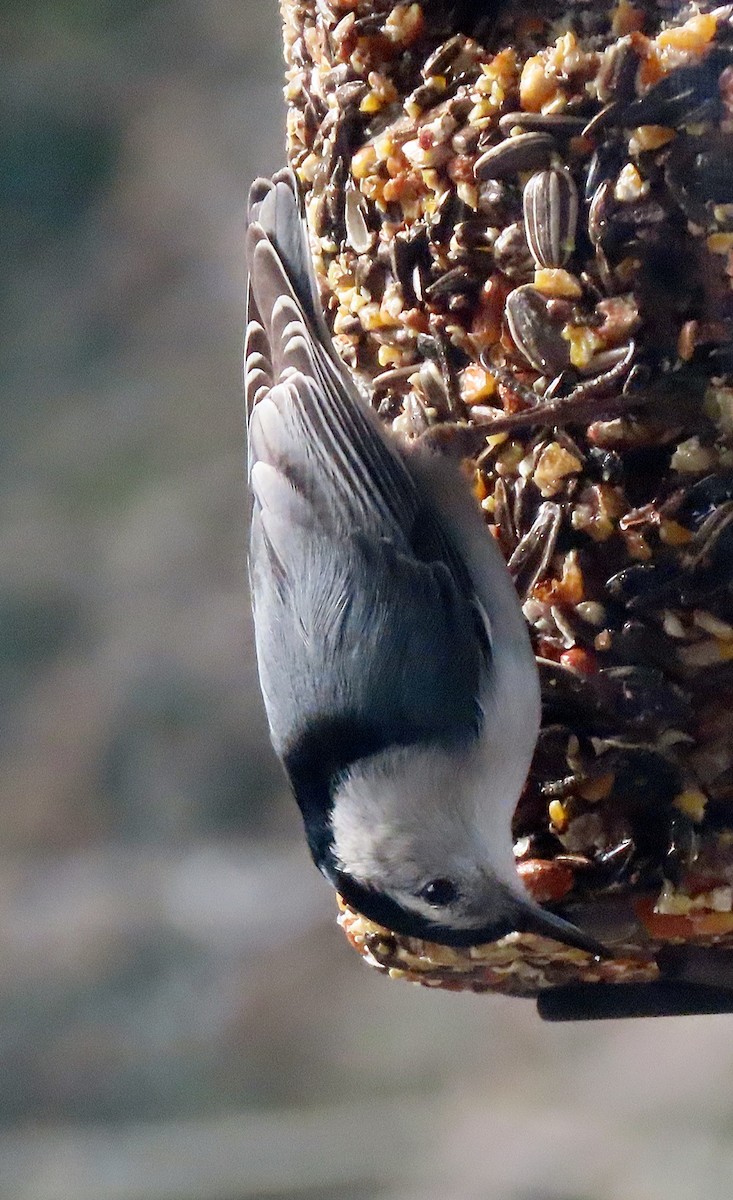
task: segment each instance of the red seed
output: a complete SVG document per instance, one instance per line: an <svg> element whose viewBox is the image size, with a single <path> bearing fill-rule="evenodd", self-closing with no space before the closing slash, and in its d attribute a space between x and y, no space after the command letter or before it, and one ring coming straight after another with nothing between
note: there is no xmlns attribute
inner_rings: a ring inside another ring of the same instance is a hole
<svg viewBox="0 0 733 1200"><path fill-rule="evenodd" d="M547 860L531 859L517 864L517 870L525 887L535 901L542 903L561 900L572 888L574 879L573 871L566 865Z"/></svg>
<svg viewBox="0 0 733 1200"><path fill-rule="evenodd" d="M580 674L588 675L592 675L596 673L598 669L598 665L595 656L588 651L580 647L573 647L560 655L560 661L561 665Z"/></svg>

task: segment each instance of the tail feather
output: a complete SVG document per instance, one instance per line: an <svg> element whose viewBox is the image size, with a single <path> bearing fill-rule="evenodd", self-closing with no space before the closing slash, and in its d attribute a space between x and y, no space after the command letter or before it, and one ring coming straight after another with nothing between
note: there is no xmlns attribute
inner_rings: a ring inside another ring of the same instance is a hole
<svg viewBox="0 0 733 1200"><path fill-rule="evenodd" d="M250 191L248 210L250 229L247 240L260 240L254 232L258 226L276 252L275 259L279 258L281 295L290 292L294 295L307 318L317 339L336 361L327 327L322 312L322 306L311 262L308 229L296 179L292 171L288 169L276 174L271 181L262 179L256 180ZM252 270L257 270L256 259L251 254ZM268 261L268 269L274 265Z"/></svg>

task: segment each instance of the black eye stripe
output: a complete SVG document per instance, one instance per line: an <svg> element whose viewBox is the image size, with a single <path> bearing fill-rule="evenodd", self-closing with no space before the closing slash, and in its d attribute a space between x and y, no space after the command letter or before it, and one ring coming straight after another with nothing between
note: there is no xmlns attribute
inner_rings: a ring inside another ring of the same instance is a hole
<svg viewBox="0 0 733 1200"><path fill-rule="evenodd" d="M420 897L429 904L438 907L443 907L455 901L458 895L458 891L455 885L451 880L444 878L437 878L426 884L419 893Z"/></svg>

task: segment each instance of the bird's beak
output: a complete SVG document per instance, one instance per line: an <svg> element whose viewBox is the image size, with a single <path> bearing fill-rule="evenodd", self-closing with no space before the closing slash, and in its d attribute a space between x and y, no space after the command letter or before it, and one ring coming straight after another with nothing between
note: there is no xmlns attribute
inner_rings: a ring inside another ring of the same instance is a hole
<svg viewBox="0 0 733 1200"><path fill-rule="evenodd" d="M613 958L613 952L608 948L570 922L534 904L525 906L523 903L516 915L515 923L517 931L531 933L550 938L565 944L585 951L598 958Z"/></svg>

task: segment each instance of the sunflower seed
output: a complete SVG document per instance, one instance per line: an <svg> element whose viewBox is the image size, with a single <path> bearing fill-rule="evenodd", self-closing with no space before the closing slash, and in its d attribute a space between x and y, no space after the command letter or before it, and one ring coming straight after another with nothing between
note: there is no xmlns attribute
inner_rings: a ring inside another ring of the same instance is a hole
<svg viewBox="0 0 733 1200"><path fill-rule="evenodd" d="M580 373L588 377L568 394L568 401L586 399L591 396L601 396L615 390L630 371L636 352L636 343L632 338L628 343L593 356L586 367Z"/></svg>
<svg viewBox="0 0 733 1200"><path fill-rule="evenodd" d="M584 127L582 133L583 138L597 138L599 134L604 133L609 128L619 127L623 125L623 118L626 106L619 101L611 101L596 113Z"/></svg>
<svg viewBox="0 0 733 1200"><path fill-rule="evenodd" d="M407 381L417 370L415 363L405 366L391 368L382 372L374 377L372 384L375 392L391 389Z"/></svg>
<svg viewBox="0 0 733 1200"><path fill-rule="evenodd" d="M355 80L354 72L349 63L341 63L324 72L321 77L321 88L324 94L328 94L338 90L341 87L348 82L357 82L360 87L364 86L361 81Z"/></svg>
<svg viewBox="0 0 733 1200"><path fill-rule="evenodd" d="M437 48L426 60L421 69L421 73L426 80L436 75L444 75L448 68L452 68L466 45L467 39L461 34L457 34L449 39Z"/></svg>
<svg viewBox="0 0 733 1200"><path fill-rule="evenodd" d="M603 244L603 240L610 226L610 214L613 203L613 180L605 179L598 187L593 195L588 212L588 234L595 251L596 263L601 282L608 292L613 293L614 289L614 281L613 272L607 258Z"/></svg>
<svg viewBox="0 0 733 1200"><path fill-rule="evenodd" d="M381 30L382 22L381 14L373 13L357 18L353 23L352 30L360 35L371 35L376 34Z"/></svg>
<svg viewBox="0 0 733 1200"><path fill-rule="evenodd" d="M625 157L625 144L618 140L611 140L596 149L590 159L587 171L584 191L585 199L590 202L600 185L605 181L615 179L624 165Z"/></svg>
<svg viewBox="0 0 733 1200"><path fill-rule="evenodd" d="M339 84L335 89L335 96L337 104L340 110L356 109L368 93L369 90L367 85L361 81L349 81Z"/></svg>
<svg viewBox="0 0 733 1200"><path fill-rule="evenodd" d="M498 477L495 484L494 493L495 504L493 518L494 522L499 528L503 545L507 553L513 551L517 544L517 535L513 520L509 502L507 484L502 478Z"/></svg>
<svg viewBox="0 0 733 1200"><path fill-rule="evenodd" d="M733 160L733 135L716 132L706 135L693 137L681 136L676 140L665 170L665 179L670 190L688 218L704 226L714 223L714 206L733 204L733 172L730 167Z"/></svg>
<svg viewBox="0 0 733 1200"><path fill-rule="evenodd" d="M416 108L423 114L445 99L445 89L428 82L420 85L405 99L406 110L411 111Z"/></svg>
<svg viewBox="0 0 733 1200"><path fill-rule="evenodd" d="M717 474L711 474L696 482L680 494L676 494L664 507L664 513L693 524L698 528L714 512L717 507L733 500L733 471L728 470Z"/></svg>
<svg viewBox="0 0 733 1200"><path fill-rule="evenodd" d="M356 187L348 187L345 200L345 227L347 239L354 251L358 254L366 253L370 249L374 236L368 228L365 217L366 201Z"/></svg>
<svg viewBox="0 0 733 1200"><path fill-rule="evenodd" d="M546 133L533 132L520 134L506 139L483 153L476 162L474 168L476 180L499 179L514 175L520 172L534 169L548 164L556 147L553 137Z"/></svg>
<svg viewBox="0 0 733 1200"><path fill-rule="evenodd" d="M528 245L524 226L519 223L512 223L504 228L495 240L493 247L493 256L496 267L511 279L519 281L531 278L533 269L533 259Z"/></svg>
<svg viewBox="0 0 733 1200"><path fill-rule="evenodd" d="M420 366L413 384L418 397L429 407L436 409L439 414L445 414L450 411L449 395L440 369L435 362L427 361Z"/></svg>
<svg viewBox="0 0 733 1200"><path fill-rule="evenodd" d="M566 169L553 167L546 170L534 172L525 186L523 194L524 222L527 244L538 267L562 267L574 251L578 211L578 198L577 189L572 177Z"/></svg>
<svg viewBox="0 0 733 1200"><path fill-rule="evenodd" d="M468 291L473 291L480 286L480 281L466 266L461 265L442 274L438 279L425 289L425 294L430 301L449 295L464 294Z"/></svg>
<svg viewBox="0 0 733 1200"><path fill-rule="evenodd" d="M715 563L720 567L715 583L719 586L727 585L733 565L729 552L733 525L733 501L727 501L718 506L702 523L683 558L685 569L693 572L711 567ZM728 553L720 554L721 549L725 549ZM725 557L725 564L721 561Z"/></svg>
<svg viewBox="0 0 733 1200"><path fill-rule="evenodd" d="M724 68L733 62L733 50L729 47L714 47L700 63L678 67L649 88L644 95L626 104L620 104L606 123L632 128L647 124L659 124L673 128L713 119L718 115L721 105L719 78Z"/></svg>
<svg viewBox="0 0 733 1200"><path fill-rule="evenodd" d="M527 361L539 371L552 376L558 375L569 366L569 343L562 338L560 328L548 314L548 303L544 296L531 285L523 285L511 291L506 302L506 318L512 338Z"/></svg>
<svg viewBox="0 0 733 1200"><path fill-rule="evenodd" d="M326 222L331 236L336 241L342 241L346 236L344 198L347 174L347 168L345 162L342 158L337 157L329 178L323 189L322 195L325 209L318 219Z"/></svg>
<svg viewBox="0 0 733 1200"><path fill-rule="evenodd" d="M411 235L404 233L399 234L392 239L389 245L389 260L393 276L401 285L406 304L411 307L420 299L426 290L425 285L428 278L431 261L426 232L419 226Z"/></svg>
<svg viewBox="0 0 733 1200"><path fill-rule="evenodd" d="M430 240L434 243L440 243L449 238L456 224L471 214L471 210L464 203L453 191L446 190L438 203L430 225Z"/></svg>
<svg viewBox="0 0 733 1200"><path fill-rule="evenodd" d="M636 47L629 36L622 38L606 50L596 83L600 99L604 102L614 101L627 102L634 100L634 86L640 60Z"/></svg>
<svg viewBox="0 0 733 1200"><path fill-rule="evenodd" d="M691 821L681 813L675 811L671 817L668 838L668 848L665 859L664 868L664 877L674 884L679 884L683 877L684 871L695 858L698 852L698 836Z"/></svg>
<svg viewBox="0 0 733 1200"><path fill-rule="evenodd" d="M525 599L538 580L546 570L554 552L562 520L562 509L554 502L547 501L541 504L531 528L522 538L508 561L508 567L521 598Z"/></svg>
<svg viewBox="0 0 733 1200"><path fill-rule="evenodd" d="M507 138L513 129L519 127L525 132L534 132L547 133L559 138L576 136L582 131L587 122L585 118L565 113L539 113L519 111L503 114L499 121L499 128Z"/></svg>
<svg viewBox="0 0 733 1200"><path fill-rule="evenodd" d="M631 613L641 613L645 610L662 607L672 599L681 575L680 569L675 564L639 563L624 568L607 579L606 590L614 600L623 604Z"/></svg>

